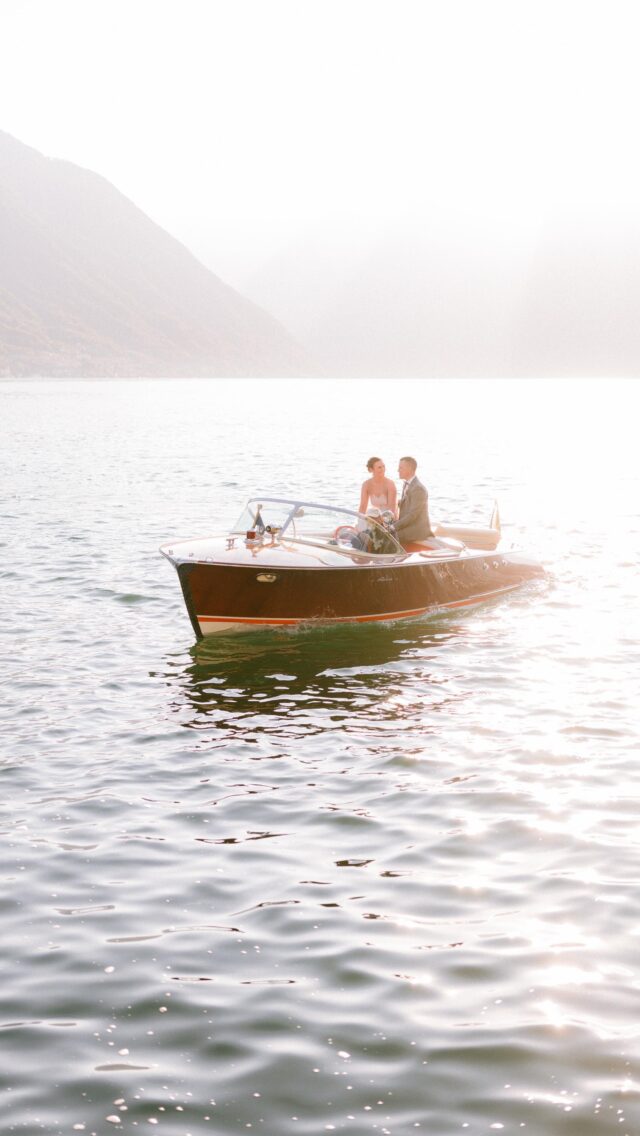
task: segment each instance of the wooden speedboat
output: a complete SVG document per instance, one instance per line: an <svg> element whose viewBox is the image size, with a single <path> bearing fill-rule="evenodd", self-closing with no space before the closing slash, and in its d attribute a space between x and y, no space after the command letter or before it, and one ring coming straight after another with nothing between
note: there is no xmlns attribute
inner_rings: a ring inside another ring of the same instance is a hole
<svg viewBox="0 0 640 1136"><path fill-rule="evenodd" d="M507 593L544 573L540 565L522 554L502 547L499 523L484 529L445 525L437 526L435 539L402 547L393 533L389 516L368 517L349 510L299 500L262 497L250 500L229 534L170 542L159 549L177 569L189 617L198 639L217 633L241 630L402 620L477 604Z"/></svg>

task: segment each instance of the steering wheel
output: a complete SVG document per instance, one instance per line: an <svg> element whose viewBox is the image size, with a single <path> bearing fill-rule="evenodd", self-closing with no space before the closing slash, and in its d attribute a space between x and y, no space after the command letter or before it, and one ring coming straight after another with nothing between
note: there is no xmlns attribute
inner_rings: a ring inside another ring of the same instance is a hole
<svg viewBox="0 0 640 1136"><path fill-rule="evenodd" d="M337 527L333 535L333 539L340 541L349 541L354 536L358 536L358 530L353 526L344 524Z"/></svg>

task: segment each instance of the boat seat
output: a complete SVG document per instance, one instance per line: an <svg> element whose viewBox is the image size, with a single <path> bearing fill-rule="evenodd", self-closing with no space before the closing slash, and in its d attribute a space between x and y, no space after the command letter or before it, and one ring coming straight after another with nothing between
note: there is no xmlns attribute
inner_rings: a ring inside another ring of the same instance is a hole
<svg viewBox="0 0 640 1136"><path fill-rule="evenodd" d="M494 550L497 546L501 538L500 529L491 527L480 527L444 524L437 524L433 527L437 537L459 541L471 549Z"/></svg>
<svg viewBox="0 0 640 1136"><path fill-rule="evenodd" d="M445 539L435 536L423 541L413 541L402 545L406 552L418 552L435 556L444 554L457 555L463 550L464 544L460 541L449 538Z"/></svg>

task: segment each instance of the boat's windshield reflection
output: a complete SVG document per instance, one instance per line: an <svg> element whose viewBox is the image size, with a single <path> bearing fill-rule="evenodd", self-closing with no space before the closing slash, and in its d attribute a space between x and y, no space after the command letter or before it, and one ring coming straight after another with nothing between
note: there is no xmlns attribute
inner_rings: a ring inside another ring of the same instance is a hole
<svg viewBox="0 0 640 1136"><path fill-rule="evenodd" d="M404 556L405 552L389 528L389 522L394 518L390 512L366 516L352 510L321 504L277 498L257 497L248 501L242 513L230 531L232 535L275 536L304 544L332 545L338 548L388 556Z"/></svg>

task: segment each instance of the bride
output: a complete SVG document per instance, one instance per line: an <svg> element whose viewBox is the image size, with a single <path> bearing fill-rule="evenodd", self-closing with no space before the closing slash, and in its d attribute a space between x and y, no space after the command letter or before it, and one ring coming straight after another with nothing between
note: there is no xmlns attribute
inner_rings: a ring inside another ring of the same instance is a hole
<svg viewBox="0 0 640 1136"><path fill-rule="evenodd" d="M362 485L359 512L364 514L372 509L383 511L388 510L392 512L394 518L397 518L397 490L394 482L385 476L385 463L378 457L371 457L367 463L367 468L372 475Z"/></svg>

